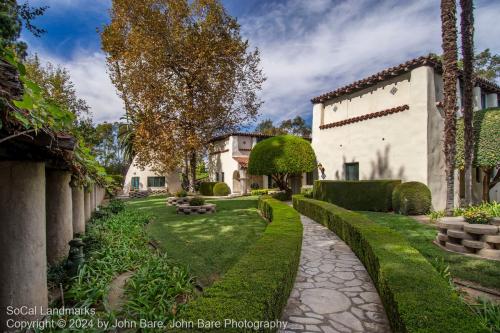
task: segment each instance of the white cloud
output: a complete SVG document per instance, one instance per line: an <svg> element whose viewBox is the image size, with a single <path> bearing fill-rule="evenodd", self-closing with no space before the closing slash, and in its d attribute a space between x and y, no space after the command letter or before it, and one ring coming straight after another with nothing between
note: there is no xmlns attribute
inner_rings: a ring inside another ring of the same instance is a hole
<svg viewBox="0 0 500 333"><path fill-rule="evenodd" d="M106 121L118 121L124 114L124 109L122 100L117 96L115 87L111 82L106 70L105 55L99 52L91 53L81 50L76 51L68 60L56 58L44 50L39 52L40 58L44 61L49 61L54 64L58 64L69 70L71 78L75 85L78 97L85 99L90 106L93 116L94 122L98 123Z"/></svg>
<svg viewBox="0 0 500 333"><path fill-rule="evenodd" d="M310 98L371 74L382 69L430 52L441 53L441 40L439 2L434 0L403 1L391 0L376 1L358 0L344 1L322 0L309 1L289 0L285 3L269 5L258 15L240 18L244 35L261 50L262 66L268 78L262 93L265 103L262 109L263 119L268 117L279 120L297 115L310 116L312 107L309 102ZM492 37L500 35L499 27L496 23L500 9L500 3L476 3L476 43L478 50L489 46L496 52L500 51L499 40Z"/></svg>

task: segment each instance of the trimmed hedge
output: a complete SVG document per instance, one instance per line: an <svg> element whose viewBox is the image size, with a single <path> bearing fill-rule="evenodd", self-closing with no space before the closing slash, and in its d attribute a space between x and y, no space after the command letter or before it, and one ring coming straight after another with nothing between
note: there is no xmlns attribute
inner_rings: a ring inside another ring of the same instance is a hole
<svg viewBox="0 0 500 333"><path fill-rule="evenodd" d="M213 187L213 195L216 196L226 196L230 194L231 192L230 188L229 187L226 183L222 182L217 182Z"/></svg>
<svg viewBox="0 0 500 333"><path fill-rule="evenodd" d="M201 182L200 184L199 191L201 195L208 196L213 196L213 188L217 182Z"/></svg>
<svg viewBox="0 0 500 333"><path fill-rule="evenodd" d="M363 263L376 286L385 308L393 332L439 333L444 332L488 332L480 323L478 319L450 288L447 281L441 277L431 264L399 234L388 228L378 225L366 217L326 202L306 198L301 195L295 195L293 199L294 208L303 214L324 225L334 232L347 243Z"/></svg>
<svg viewBox="0 0 500 333"><path fill-rule="evenodd" d="M272 221L267 227L263 235L239 261L224 274L223 278L204 291L200 297L187 304L179 319L196 322L200 319L224 322L224 319L233 319L239 321L247 320L252 321L269 321L279 319L293 286L300 258L302 239L302 226L299 215L294 209L283 203L269 197L264 196L259 199L259 208L264 216ZM241 329L223 328L218 331L231 332L240 332Z"/></svg>
<svg viewBox="0 0 500 333"><path fill-rule="evenodd" d="M392 210L392 195L393 189L402 182L399 180L373 180L351 181L330 181L318 180L314 182L313 198L319 200L329 202L347 209L353 210L376 211L388 212Z"/></svg>
<svg viewBox="0 0 500 333"><path fill-rule="evenodd" d="M405 215L421 215L429 213L432 202L430 189L424 184L420 182L408 182L397 185L395 188L392 195L392 203L394 212Z"/></svg>

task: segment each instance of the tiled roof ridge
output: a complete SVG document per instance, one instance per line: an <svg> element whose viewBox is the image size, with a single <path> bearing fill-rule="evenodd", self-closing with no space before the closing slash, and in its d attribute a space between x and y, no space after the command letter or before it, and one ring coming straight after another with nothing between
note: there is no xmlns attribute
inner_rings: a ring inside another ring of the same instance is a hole
<svg viewBox="0 0 500 333"><path fill-rule="evenodd" d="M342 126L362 121L366 120L380 117L400 112L407 110L409 110L409 105L405 104L400 106L380 111L366 114L361 116L354 117L339 121L326 124L320 126L320 129L325 129Z"/></svg>
<svg viewBox="0 0 500 333"><path fill-rule="evenodd" d="M345 94L353 93L372 86L387 79L401 75L415 68L423 66L430 66L436 69L440 74L442 71L442 62L434 55L430 54L426 56L421 56L410 60L396 66L390 67L370 76L316 97L311 99L311 103L320 103L333 98L341 96ZM500 86L493 82L480 77L476 77L476 84L493 91L500 93ZM459 70L458 75L462 76L462 70Z"/></svg>

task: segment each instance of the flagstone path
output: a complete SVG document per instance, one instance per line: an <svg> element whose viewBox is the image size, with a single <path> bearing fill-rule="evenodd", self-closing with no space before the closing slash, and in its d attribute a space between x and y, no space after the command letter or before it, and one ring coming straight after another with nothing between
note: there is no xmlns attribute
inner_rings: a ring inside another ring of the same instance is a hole
<svg viewBox="0 0 500 333"><path fill-rule="evenodd" d="M378 294L365 268L348 246L334 233L325 227L305 216L301 216L304 229L301 259L299 268L294 287L281 319L288 322L286 329L280 332L314 332L335 333L362 332L381 333L391 332L386 315Z"/></svg>

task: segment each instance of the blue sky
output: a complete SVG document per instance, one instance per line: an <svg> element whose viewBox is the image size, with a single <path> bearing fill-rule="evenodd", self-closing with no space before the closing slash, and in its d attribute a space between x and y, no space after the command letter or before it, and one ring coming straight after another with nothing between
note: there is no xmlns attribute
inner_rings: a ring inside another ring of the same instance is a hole
<svg viewBox="0 0 500 333"><path fill-rule="evenodd" d="M314 96L372 74L377 71L429 52L440 53L440 30L439 1L431 0L222 0L230 14L237 17L242 27L242 33L250 42L252 46L260 48L263 68L267 78L262 94L264 102L260 117L278 121L298 115L310 120L312 107L309 101ZM68 68L80 97L84 98L90 104L95 122L118 120L123 113L123 107L107 75L104 56L100 49L100 41L97 29L107 23L111 0L30 0L32 6L50 6L45 15L35 22L48 32L39 39L23 32L22 36L28 43L30 52L37 52L42 59ZM500 0L477 0L475 4L475 41L477 51L489 47L494 53L500 53L500 24Z"/></svg>

